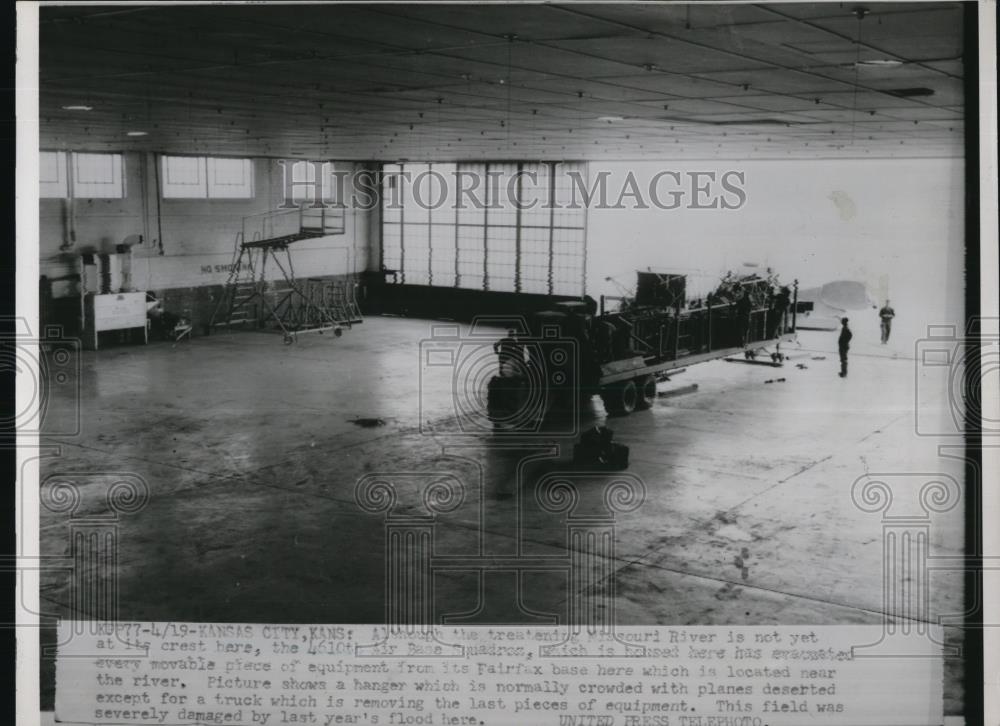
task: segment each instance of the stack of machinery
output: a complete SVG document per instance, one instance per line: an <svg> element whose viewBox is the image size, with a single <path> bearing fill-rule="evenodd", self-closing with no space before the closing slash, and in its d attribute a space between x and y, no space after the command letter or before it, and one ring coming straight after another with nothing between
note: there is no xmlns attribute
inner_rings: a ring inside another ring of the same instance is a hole
<svg viewBox="0 0 1000 726"><path fill-rule="evenodd" d="M790 287L780 285L774 277L726 275L716 289L703 299L688 300L684 275L639 272L634 297L625 299L617 312L602 312L606 299L602 298L600 315L593 299L554 305L552 309L534 315L530 339L545 342L544 346L526 344L528 380L545 382L547 410L572 409L572 400L600 394L609 413L622 415L651 406L656 396L656 382L678 368L743 352L747 360L773 343L772 361L780 363L779 343L795 330L794 307L797 283ZM501 416L527 396L523 391L517 395L496 395L489 398ZM516 391L520 388L498 375L490 384L492 390ZM565 349L563 355L532 355L532 350L550 350L561 340Z"/></svg>

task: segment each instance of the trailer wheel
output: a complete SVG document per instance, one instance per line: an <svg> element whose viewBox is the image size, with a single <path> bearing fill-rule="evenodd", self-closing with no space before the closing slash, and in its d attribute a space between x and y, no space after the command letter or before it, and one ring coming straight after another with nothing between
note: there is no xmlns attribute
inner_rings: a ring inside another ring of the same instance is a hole
<svg viewBox="0 0 1000 726"><path fill-rule="evenodd" d="M646 375L635 378L635 385L637 389L637 399L636 408L640 410L645 410L651 408L656 399L657 393L656 381L653 375Z"/></svg>
<svg viewBox="0 0 1000 726"><path fill-rule="evenodd" d="M628 380L605 387L600 393L607 412L612 415L626 415L631 413L637 408L639 393L634 380Z"/></svg>

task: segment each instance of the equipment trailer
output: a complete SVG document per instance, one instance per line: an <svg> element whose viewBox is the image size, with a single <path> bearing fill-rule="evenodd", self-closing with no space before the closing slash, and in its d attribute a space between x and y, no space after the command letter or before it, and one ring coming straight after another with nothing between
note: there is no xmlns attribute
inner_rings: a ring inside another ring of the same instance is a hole
<svg viewBox="0 0 1000 726"><path fill-rule="evenodd" d="M696 363L742 354L747 362L759 362L758 353L769 355L772 365L780 365L783 358L779 344L792 340L795 332L795 300L798 286L776 288L771 282L754 276L731 283L726 299L713 295L693 303L686 300L684 276L640 272L635 301L616 312L602 312L597 315L594 300L554 304L553 309L536 313L531 324L531 338L525 341L527 360L490 381L489 409L492 420L509 420L511 413L530 399L539 399L537 388L543 386L541 415L574 409L573 402L600 395L608 414L623 415L651 407L657 395L657 380Z"/></svg>

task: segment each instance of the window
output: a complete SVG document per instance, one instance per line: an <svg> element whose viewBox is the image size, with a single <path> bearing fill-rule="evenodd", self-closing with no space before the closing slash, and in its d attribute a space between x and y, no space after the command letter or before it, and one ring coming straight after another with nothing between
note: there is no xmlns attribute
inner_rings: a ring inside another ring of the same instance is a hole
<svg viewBox="0 0 1000 726"><path fill-rule="evenodd" d="M441 164L412 163L384 165L382 208L382 265L399 273L400 283L575 296L584 293L586 209L572 207L573 175L586 176L585 164L493 162L487 163Z"/></svg>
<svg viewBox="0 0 1000 726"><path fill-rule="evenodd" d="M73 197L78 198L124 198L123 163L122 154L80 153L73 153Z"/></svg>
<svg viewBox="0 0 1000 726"><path fill-rule="evenodd" d="M39 160L40 194L41 198L66 198L68 194L68 187L66 171L66 154L62 152L42 151Z"/></svg>
<svg viewBox="0 0 1000 726"><path fill-rule="evenodd" d="M124 171L124 162L121 154L113 153L88 153L41 151L40 156L40 193L42 198L125 198ZM68 173L67 161L72 172L72 179Z"/></svg>
<svg viewBox="0 0 1000 726"><path fill-rule="evenodd" d="M278 162L281 167L285 203L313 205L335 204L340 197L340 192L334 170L334 163L328 161L282 160Z"/></svg>
<svg viewBox="0 0 1000 726"><path fill-rule="evenodd" d="M167 198L207 198L207 184L205 168L206 159L202 157L180 157L164 156L162 160L162 197Z"/></svg>
<svg viewBox="0 0 1000 726"><path fill-rule="evenodd" d="M250 198L254 197L253 184L253 164L251 159L236 159L207 157L208 198Z"/></svg>
<svg viewBox="0 0 1000 726"><path fill-rule="evenodd" d="M253 163L252 159L242 159L207 157L163 156L161 162L161 191L163 198L209 199L247 199L254 197Z"/></svg>

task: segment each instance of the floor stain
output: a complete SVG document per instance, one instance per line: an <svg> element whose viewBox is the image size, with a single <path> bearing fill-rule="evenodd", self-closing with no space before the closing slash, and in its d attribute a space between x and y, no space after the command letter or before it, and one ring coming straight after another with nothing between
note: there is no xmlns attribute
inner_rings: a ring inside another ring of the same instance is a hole
<svg viewBox="0 0 1000 726"><path fill-rule="evenodd" d="M715 598L721 600L734 600L739 598L742 593L742 588L731 583L727 583L714 594Z"/></svg>
<svg viewBox="0 0 1000 726"><path fill-rule="evenodd" d="M734 557L733 565L739 569L741 574L741 577L744 581L748 579L749 571L748 561L750 557L750 552L748 548L744 547L740 550L740 554Z"/></svg>
<svg viewBox="0 0 1000 726"><path fill-rule="evenodd" d="M724 524L734 524L737 520L736 515L728 512L722 511L717 511L714 518Z"/></svg>
<svg viewBox="0 0 1000 726"><path fill-rule="evenodd" d="M351 419L350 422L359 427L364 428L375 428L385 426L386 422L384 419L371 417L367 418L359 417L360 418Z"/></svg>
<svg viewBox="0 0 1000 726"><path fill-rule="evenodd" d="M856 204L850 196L844 191L835 190L827 197L833 202L837 209L841 220L846 221L850 221L856 216L857 212Z"/></svg>

